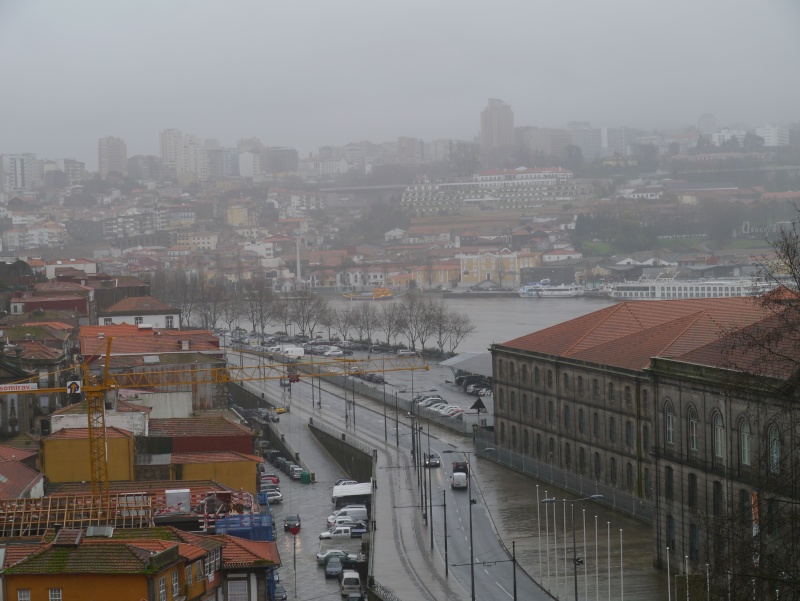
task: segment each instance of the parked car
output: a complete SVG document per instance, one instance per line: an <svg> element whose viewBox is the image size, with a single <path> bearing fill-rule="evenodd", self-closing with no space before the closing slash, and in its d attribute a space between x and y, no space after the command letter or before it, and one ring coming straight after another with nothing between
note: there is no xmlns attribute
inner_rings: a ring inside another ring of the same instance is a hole
<svg viewBox="0 0 800 601"><path fill-rule="evenodd" d="M343 566L340 557L331 557L325 565L325 577L330 578L339 577L343 570Z"/></svg>
<svg viewBox="0 0 800 601"><path fill-rule="evenodd" d="M398 351L397 350L397 355L402 357L403 356L418 356L419 354L417 351L409 349L402 349Z"/></svg>
<svg viewBox="0 0 800 601"><path fill-rule="evenodd" d="M316 554L317 562L318 565L324 565L333 557L337 557L341 558L347 555L347 553L341 550L337 549L329 549L328 551L322 552Z"/></svg>
<svg viewBox="0 0 800 601"><path fill-rule="evenodd" d="M325 357L339 358L344 356L344 352L338 349L334 349L326 352L324 354Z"/></svg>
<svg viewBox="0 0 800 601"><path fill-rule="evenodd" d="M287 601L288 597L284 587L282 584L275 584L275 601Z"/></svg>
<svg viewBox="0 0 800 601"><path fill-rule="evenodd" d="M266 481L271 482L275 484L280 484L280 478L276 474L272 473L262 473L260 476L262 483Z"/></svg>
<svg viewBox="0 0 800 601"><path fill-rule="evenodd" d="M284 519L284 531L289 531L293 527L301 528L301 519L299 514L293 514L291 515L287 515Z"/></svg>
<svg viewBox="0 0 800 601"><path fill-rule="evenodd" d="M283 499L282 493L276 489L266 491L267 497L270 504L278 504L282 503Z"/></svg>

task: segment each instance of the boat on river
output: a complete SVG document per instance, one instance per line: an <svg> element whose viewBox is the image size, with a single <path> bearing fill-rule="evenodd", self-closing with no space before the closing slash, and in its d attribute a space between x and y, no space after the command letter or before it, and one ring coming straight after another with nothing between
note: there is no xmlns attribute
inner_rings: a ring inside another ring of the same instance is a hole
<svg viewBox="0 0 800 601"><path fill-rule="evenodd" d="M568 284L552 285L550 279L547 278L540 281L527 284L521 287L519 291L519 296L525 298L570 298L583 296L585 292L585 286L576 283Z"/></svg>
<svg viewBox="0 0 800 601"><path fill-rule="evenodd" d="M727 297L760 296L776 287L776 283L752 277L731 278L685 279L676 279L672 277L663 277L649 278L643 277L636 280L611 284L609 296L614 299L625 300L659 300L697 298L716 298Z"/></svg>
<svg viewBox="0 0 800 601"><path fill-rule="evenodd" d="M395 297L391 289L387 288L376 287L370 291L359 293L344 293L343 297L348 300L365 300L369 301L380 300L389 300Z"/></svg>

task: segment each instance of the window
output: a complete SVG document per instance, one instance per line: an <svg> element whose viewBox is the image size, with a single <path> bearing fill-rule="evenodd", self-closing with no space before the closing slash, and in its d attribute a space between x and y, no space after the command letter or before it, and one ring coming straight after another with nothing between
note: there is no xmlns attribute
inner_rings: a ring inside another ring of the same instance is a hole
<svg viewBox="0 0 800 601"><path fill-rule="evenodd" d="M505 376L504 375L504 361L502 360L498 360L498 375L501 377Z"/></svg>
<svg viewBox="0 0 800 601"><path fill-rule="evenodd" d="M517 434L516 427L512 425L511 428L511 438L512 450L516 451L517 445Z"/></svg>
<svg viewBox="0 0 800 601"><path fill-rule="evenodd" d="M524 432L523 433L524 454L528 455L530 450L529 439L529 433L527 429L526 429L522 431Z"/></svg>
<svg viewBox="0 0 800 601"><path fill-rule="evenodd" d="M537 433L536 436L536 455L539 459L541 457L542 453L541 435Z"/></svg>
<svg viewBox="0 0 800 601"><path fill-rule="evenodd" d="M666 520L667 526L667 545L671 550L675 550L675 521L672 515L668 515Z"/></svg>
<svg viewBox="0 0 800 601"><path fill-rule="evenodd" d="M578 376L577 379L577 389L578 395L583 396L584 392L584 384L582 376Z"/></svg>
<svg viewBox="0 0 800 601"><path fill-rule="evenodd" d="M630 386L625 386L624 392L624 396L626 404L627 405L631 405L632 403L632 395Z"/></svg>
<svg viewBox="0 0 800 601"><path fill-rule="evenodd" d="M165 316L165 328L169 329L174 328L174 316L169 315L171 316Z"/></svg>
<svg viewBox="0 0 800 601"><path fill-rule="evenodd" d="M609 462L610 474L610 480L612 485L616 485L617 477L617 472L616 459L613 457L611 457Z"/></svg>
<svg viewBox="0 0 800 601"><path fill-rule="evenodd" d="M570 407L568 406L564 406L563 413L564 411L564 425L567 430L571 427L571 416Z"/></svg>
<svg viewBox="0 0 800 601"><path fill-rule="evenodd" d="M580 433L583 434L585 426L584 421L584 412L582 408L580 408L578 412L578 428Z"/></svg>
<svg viewBox="0 0 800 601"><path fill-rule="evenodd" d="M505 424L504 422L500 424L500 437L501 443L505 444Z"/></svg>
<svg viewBox="0 0 800 601"><path fill-rule="evenodd" d="M633 491L634 485L634 480L633 469L632 465L629 461L626 466L626 486L629 491Z"/></svg>
<svg viewBox="0 0 800 601"><path fill-rule="evenodd" d="M547 386L548 388L552 388L553 384L553 374L552 370L547 369Z"/></svg>
<svg viewBox="0 0 800 601"><path fill-rule="evenodd" d="M192 564L188 564L185 571L186 583L187 585L191 585L193 583L192 572Z"/></svg>
<svg viewBox="0 0 800 601"><path fill-rule="evenodd" d="M535 385L539 385L540 381L540 372L539 367L534 367L534 383Z"/></svg>
<svg viewBox="0 0 800 601"><path fill-rule="evenodd" d="M113 319L111 318L103 318L103 325L113 325Z"/></svg>
<svg viewBox="0 0 800 601"><path fill-rule="evenodd" d="M554 405L552 401L548 401L548 419L551 424L555 423L555 418Z"/></svg>
<svg viewBox="0 0 800 601"><path fill-rule="evenodd" d="M642 445L643 449L642 449L645 454L649 453L649 429L647 425L644 425L642 431Z"/></svg>
<svg viewBox="0 0 800 601"><path fill-rule="evenodd" d="M246 579L240 579L234 580L230 579L227 583L227 597L228 601L248 601L249 599L247 581Z"/></svg>
<svg viewBox="0 0 800 601"><path fill-rule="evenodd" d="M569 389L569 376L566 372L563 376L563 387L564 391L568 391Z"/></svg>
<svg viewBox="0 0 800 601"><path fill-rule="evenodd" d="M612 416L609 419L609 439L611 443L615 442L616 436L616 427L615 420Z"/></svg>
<svg viewBox="0 0 800 601"><path fill-rule="evenodd" d="M135 325L139 325L143 323L143 318L140 316L136 316L134 319L134 321Z"/></svg>
<svg viewBox="0 0 800 601"><path fill-rule="evenodd" d="M627 420L625 426L625 442L628 447L631 447L633 444L633 428L631 420Z"/></svg>
<svg viewBox="0 0 800 601"><path fill-rule="evenodd" d="M204 575L203 567L203 563L202 560L198 560L195 565L195 571L196 577L198 582L203 579Z"/></svg>
<svg viewBox="0 0 800 601"><path fill-rule="evenodd" d="M159 601L167 601L167 583L166 578L159 578Z"/></svg>
<svg viewBox="0 0 800 601"><path fill-rule="evenodd" d="M597 379L593 379L592 382L592 398L596 400L599 399L599 384Z"/></svg>
<svg viewBox="0 0 800 601"><path fill-rule="evenodd" d="M571 469L571 448L569 443L565 443L565 466L567 470Z"/></svg>
<svg viewBox="0 0 800 601"><path fill-rule="evenodd" d="M539 397L537 397L536 396L534 406L535 416L536 420L541 419L541 403Z"/></svg>
<svg viewBox="0 0 800 601"><path fill-rule="evenodd" d="M527 416L529 412L529 408L527 395L523 394L522 397L522 403L523 415Z"/></svg>
<svg viewBox="0 0 800 601"><path fill-rule="evenodd" d="M699 538L699 527L695 524L691 524L689 531L689 560L698 560Z"/></svg>
<svg viewBox="0 0 800 601"><path fill-rule="evenodd" d="M596 411L593 416L593 433L595 438L599 438L599 415Z"/></svg>
<svg viewBox="0 0 800 601"><path fill-rule="evenodd" d="M17 594L17 601L31 601L31 596L30 589L18 589Z"/></svg>
<svg viewBox="0 0 800 601"><path fill-rule="evenodd" d="M768 467L770 472L774 474L778 472L780 467L780 458L781 454L779 433L777 426L773 425L769 428L767 437L769 446L768 449L769 454L768 457Z"/></svg>
<svg viewBox="0 0 800 601"><path fill-rule="evenodd" d="M613 401L615 400L615 396L614 385L613 383L609 383L608 386L608 399L609 401Z"/></svg>
<svg viewBox="0 0 800 601"><path fill-rule="evenodd" d="M741 423L740 430L740 444L741 450L740 457L742 465L747 466L751 465L751 431L749 421L745 420Z"/></svg>
<svg viewBox="0 0 800 601"><path fill-rule="evenodd" d="M594 457L594 463L595 479L600 481L601 475L601 467L600 456L598 452L595 452Z"/></svg>
<svg viewBox="0 0 800 601"><path fill-rule="evenodd" d="M498 392L498 405L500 410L503 411L504 409L504 391L501 387Z"/></svg>
<svg viewBox="0 0 800 601"><path fill-rule="evenodd" d="M48 595L49 601L62 601L62 589L58 588L48 589Z"/></svg>
<svg viewBox="0 0 800 601"><path fill-rule="evenodd" d="M528 379L528 370L527 365L523 364L520 369L521 377L521 379L523 383L527 383Z"/></svg>
<svg viewBox="0 0 800 601"><path fill-rule="evenodd" d="M665 436L667 444L674 444L674 413L673 408L671 403L667 403L665 407Z"/></svg>
<svg viewBox="0 0 800 601"><path fill-rule="evenodd" d="M509 378L514 380L515 376L515 365L513 361L509 361Z"/></svg>
<svg viewBox="0 0 800 601"><path fill-rule="evenodd" d="M176 569L172 574L172 593L173 597L177 597L180 593L179 586L179 577L178 572Z"/></svg>
<svg viewBox="0 0 800 601"><path fill-rule="evenodd" d="M516 396L514 391L511 391L509 395L510 403L510 410L512 414L516 412Z"/></svg>
<svg viewBox="0 0 800 601"><path fill-rule="evenodd" d="M697 413L694 407L690 407L688 414L689 443L690 451L697 451L697 438L698 422Z"/></svg>
<svg viewBox="0 0 800 601"><path fill-rule="evenodd" d="M648 391L646 390L642 390L641 394L642 404L642 412L646 412L648 408Z"/></svg>
<svg viewBox="0 0 800 601"><path fill-rule="evenodd" d="M713 420L714 428L714 449L715 457L720 460L724 458L725 451L724 436L724 427L722 418L720 414L716 413Z"/></svg>
<svg viewBox="0 0 800 601"><path fill-rule="evenodd" d="M713 484L713 513L716 517L722 514L723 501L722 496L722 483L716 480Z"/></svg>
<svg viewBox="0 0 800 601"><path fill-rule="evenodd" d="M669 466L665 466L665 497L668 499L674 499L673 473L673 469Z"/></svg>
<svg viewBox="0 0 800 601"><path fill-rule="evenodd" d="M582 476L585 475L586 469L586 462L585 451L583 447L579 447L579 471Z"/></svg>
<svg viewBox="0 0 800 601"><path fill-rule="evenodd" d="M697 478L696 474L691 473L693 474L689 474L688 481L688 495L687 493L689 507L693 508L697 508L697 497L698 493L697 484Z"/></svg>
<svg viewBox="0 0 800 601"><path fill-rule="evenodd" d="M651 494L651 483L650 472L648 468L644 468L644 480L645 494L646 498L650 498Z"/></svg>

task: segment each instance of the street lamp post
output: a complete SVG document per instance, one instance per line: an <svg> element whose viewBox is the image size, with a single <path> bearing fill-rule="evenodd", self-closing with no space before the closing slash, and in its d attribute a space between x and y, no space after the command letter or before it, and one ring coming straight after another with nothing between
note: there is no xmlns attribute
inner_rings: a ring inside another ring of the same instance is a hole
<svg viewBox="0 0 800 601"><path fill-rule="evenodd" d="M574 504L578 502L601 499L604 496L598 494L576 499L565 499L559 500L555 498L547 498L542 500L543 503L555 503L559 502L565 504L570 503L571 510L573 549L574 587L575 601L578 601L578 582L577 578L578 562L575 531L574 510ZM581 558L583 562L586 559Z"/></svg>

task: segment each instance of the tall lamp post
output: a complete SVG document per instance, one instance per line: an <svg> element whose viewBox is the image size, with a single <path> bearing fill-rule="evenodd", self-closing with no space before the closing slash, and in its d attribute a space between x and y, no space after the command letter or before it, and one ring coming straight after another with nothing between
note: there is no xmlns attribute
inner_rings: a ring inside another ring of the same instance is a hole
<svg viewBox="0 0 800 601"><path fill-rule="evenodd" d="M470 574L471 596L471 601L475 601L474 561L473 532L472 507L477 501L472 497L471 486L471 467L467 456L476 452L470 452L451 449L441 451L444 453L461 453L464 457L467 463L467 476L469 503L469 536L470 558ZM487 452L496 450L492 448L487 448L482 450Z"/></svg>
<svg viewBox="0 0 800 601"><path fill-rule="evenodd" d="M598 500L604 497L603 495L598 494L576 499L564 499L560 500L555 498L547 498L542 500L543 503L570 503L571 511L572 528L573 550L574 584L575 601L578 601L578 582L577 578L578 562L575 532L574 509L574 504L580 502L594 500ZM581 562L586 559L581 558Z"/></svg>

